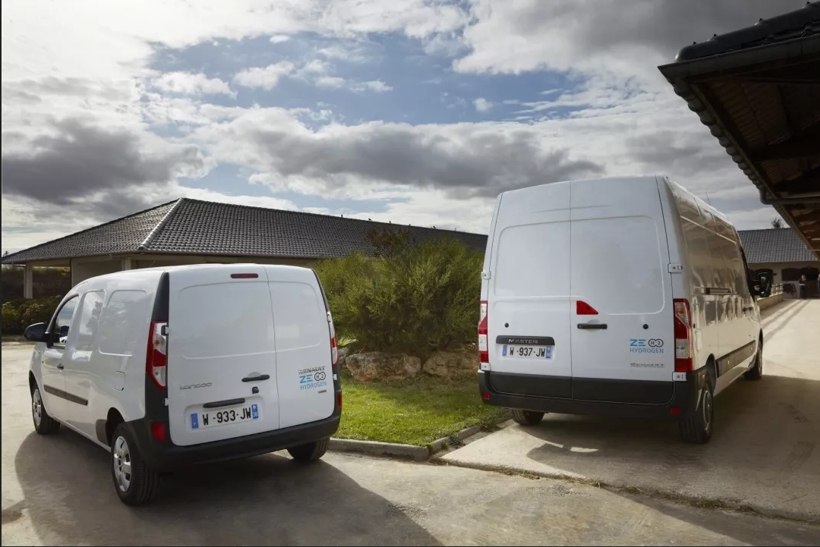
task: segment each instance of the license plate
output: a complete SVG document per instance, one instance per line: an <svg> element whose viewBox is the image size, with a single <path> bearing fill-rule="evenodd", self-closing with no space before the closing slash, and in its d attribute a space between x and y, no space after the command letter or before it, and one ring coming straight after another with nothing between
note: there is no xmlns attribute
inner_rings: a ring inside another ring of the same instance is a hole
<svg viewBox="0 0 820 547"><path fill-rule="evenodd" d="M255 420L259 419L258 404L252 404L243 407L197 413L191 413L191 423L192 429L208 428L221 425L238 423Z"/></svg>
<svg viewBox="0 0 820 547"><path fill-rule="evenodd" d="M512 345L503 345L502 352L502 356L506 357L515 358L544 359L552 359L553 346Z"/></svg>

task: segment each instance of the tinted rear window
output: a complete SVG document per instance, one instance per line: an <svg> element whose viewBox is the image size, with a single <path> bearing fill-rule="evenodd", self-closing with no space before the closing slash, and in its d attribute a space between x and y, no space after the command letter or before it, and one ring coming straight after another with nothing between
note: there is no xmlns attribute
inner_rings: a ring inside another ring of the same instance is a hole
<svg viewBox="0 0 820 547"><path fill-rule="evenodd" d="M497 297L540 297L565 296L569 295L570 275L568 255L570 226L570 222L553 222L538 224L508 227L500 235L496 257L494 290Z"/></svg>
<svg viewBox="0 0 820 547"><path fill-rule="evenodd" d="M661 257L658 232L655 222L649 217L636 216L572 221L572 290L574 295L587 299L594 307L612 314L654 313L664 309L664 293L663 276L668 260Z"/></svg>
<svg viewBox="0 0 820 547"><path fill-rule="evenodd" d="M181 345L182 354L189 358L206 358L255 354L273 350L273 325L270 294L266 282L241 282L193 286L183 289L179 296L179 306L171 326L173 343Z"/></svg>

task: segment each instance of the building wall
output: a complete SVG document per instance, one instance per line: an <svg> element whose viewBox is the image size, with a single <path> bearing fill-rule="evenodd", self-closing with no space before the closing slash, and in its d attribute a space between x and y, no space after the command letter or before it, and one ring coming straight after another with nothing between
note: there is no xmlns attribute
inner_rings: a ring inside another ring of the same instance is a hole
<svg viewBox="0 0 820 547"><path fill-rule="evenodd" d="M71 281L72 287L89 278L114 272L121 271L122 267L122 260L118 259L114 260L94 260L94 261L79 259L71 259Z"/></svg>

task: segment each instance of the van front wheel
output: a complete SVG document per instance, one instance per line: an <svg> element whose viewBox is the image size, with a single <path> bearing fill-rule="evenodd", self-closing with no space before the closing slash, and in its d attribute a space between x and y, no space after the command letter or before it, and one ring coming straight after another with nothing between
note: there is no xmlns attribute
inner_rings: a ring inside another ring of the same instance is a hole
<svg viewBox="0 0 820 547"><path fill-rule="evenodd" d="M700 405L692 414L679 422L679 426L682 439L684 442L694 444L706 444L711 439L714 419L713 390L710 381L704 385L701 395Z"/></svg>
<svg viewBox="0 0 820 547"><path fill-rule="evenodd" d="M329 437L315 442L286 449L295 461L310 462L318 460L326 453L329 443Z"/></svg>
<svg viewBox="0 0 820 547"><path fill-rule="evenodd" d="M542 420L545 414L544 412L540 412L512 409L511 408L512 417L515 422L523 426L531 426L538 425Z"/></svg>

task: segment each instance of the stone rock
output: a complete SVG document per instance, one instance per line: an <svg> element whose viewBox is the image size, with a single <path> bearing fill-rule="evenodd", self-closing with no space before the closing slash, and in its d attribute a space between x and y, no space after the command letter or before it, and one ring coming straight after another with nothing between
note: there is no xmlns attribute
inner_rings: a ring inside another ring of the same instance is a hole
<svg viewBox="0 0 820 547"><path fill-rule="evenodd" d="M477 352L436 352L423 364L423 370L426 374L447 379L465 378L466 377L475 376L479 368L479 357Z"/></svg>
<svg viewBox="0 0 820 547"><path fill-rule="evenodd" d="M346 356L344 365L352 374L355 380L365 382L407 379L415 376L421 371L421 363L419 358L403 354L393 354L381 352L364 352Z"/></svg>
<svg viewBox="0 0 820 547"><path fill-rule="evenodd" d="M347 357L350 353L350 348L351 347L348 346L344 347L338 348L338 362L340 366L344 365L345 361Z"/></svg>

